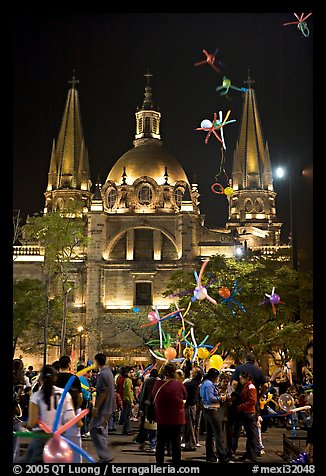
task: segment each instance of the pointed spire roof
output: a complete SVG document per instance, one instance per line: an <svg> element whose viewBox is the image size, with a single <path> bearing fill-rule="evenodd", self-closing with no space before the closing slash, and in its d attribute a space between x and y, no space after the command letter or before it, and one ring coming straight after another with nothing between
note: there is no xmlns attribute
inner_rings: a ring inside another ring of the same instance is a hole
<svg viewBox="0 0 326 476"><path fill-rule="evenodd" d="M248 77L245 83L249 88L244 94L243 110L240 128L239 138L235 149L233 161L233 187L236 189L264 189L273 190L271 168L268 146L264 140L255 92L252 86L254 82L251 78L248 70Z"/></svg>
<svg viewBox="0 0 326 476"><path fill-rule="evenodd" d="M80 189L90 191L91 184L90 179L88 156L87 150L85 144L82 126L78 93L75 85L79 83L74 74L72 78L69 82L70 86L68 93L64 112L56 144L53 146L50 165L48 186L47 190L63 189Z"/></svg>

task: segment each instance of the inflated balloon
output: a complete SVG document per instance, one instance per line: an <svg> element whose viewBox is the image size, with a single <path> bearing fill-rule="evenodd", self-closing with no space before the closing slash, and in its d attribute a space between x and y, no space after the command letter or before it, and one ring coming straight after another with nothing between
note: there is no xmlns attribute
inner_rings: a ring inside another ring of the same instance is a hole
<svg viewBox="0 0 326 476"><path fill-rule="evenodd" d="M169 360L173 360L176 356L177 354L176 349L172 347L168 347L164 352L164 356Z"/></svg>
<svg viewBox="0 0 326 476"><path fill-rule="evenodd" d="M232 315L234 318L234 311L233 313L232 303L236 304L245 314L247 312L246 311L243 305L235 299L235 296L240 292L242 288L238 288L238 281L236 280L233 286L231 292L228 288L224 287L220 288L219 292L219 296L220 294L222 300L222 304L227 303L227 304Z"/></svg>
<svg viewBox="0 0 326 476"><path fill-rule="evenodd" d="M305 16L304 15L306 14L302 13L301 14L299 18L298 14L294 13L294 14L298 21L291 22L285 23L282 25L285 26L295 24L296 24L298 29L300 30L303 35L303 36L308 37L310 33L306 22L305 20L310 16L313 14L311 13L310 13Z"/></svg>
<svg viewBox="0 0 326 476"><path fill-rule="evenodd" d="M219 354L215 354L211 356L209 361L210 363L210 367L216 368L219 371L223 364L223 360L222 358Z"/></svg>
<svg viewBox="0 0 326 476"><path fill-rule="evenodd" d="M217 91L221 91L220 94L222 95L226 95L228 92L230 88L234 90L244 92L248 92L248 89L244 87L239 88L235 86L231 85L231 80L225 76L223 78L222 85L217 87L216 90Z"/></svg>
<svg viewBox="0 0 326 476"><path fill-rule="evenodd" d="M280 395L278 402L279 405L282 410L286 411L290 411L294 406L294 400L292 396L288 393L283 393L285 394Z"/></svg>
<svg viewBox="0 0 326 476"><path fill-rule="evenodd" d="M152 323L158 322L159 319L155 311L151 311L148 315L148 320Z"/></svg>
<svg viewBox="0 0 326 476"><path fill-rule="evenodd" d="M205 347L199 347L197 353L199 358L204 359L205 359L210 356L210 351Z"/></svg>
<svg viewBox="0 0 326 476"><path fill-rule="evenodd" d="M224 190L224 194L228 196L232 195L234 192L234 191L232 187L225 187Z"/></svg>
<svg viewBox="0 0 326 476"><path fill-rule="evenodd" d="M73 459L73 451L70 446L63 438L59 437L55 437L47 441L44 447L43 454L43 461L46 463L72 463Z"/></svg>
<svg viewBox="0 0 326 476"><path fill-rule="evenodd" d="M193 349L190 347L185 347L185 350L184 348L183 353L184 357L187 357L188 354L190 358L191 357L193 353Z"/></svg>
<svg viewBox="0 0 326 476"><path fill-rule="evenodd" d="M205 144L207 144L211 134L213 133L218 140L218 141L222 143L223 148L226 149L226 147L224 139L223 128L225 125L236 121L235 119L227 120L232 110L229 110L226 115L224 119L223 118L222 111L219 111L219 119L217 119L217 114L215 111L212 123L209 119L204 119L201 123L201 127L194 129L197 130L202 130L207 132L205 140ZM216 130L220 130L221 137L217 134Z"/></svg>
<svg viewBox="0 0 326 476"><path fill-rule="evenodd" d="M219 69L216 65L215 63L216 57L217 51L218 53L218 47L214 53L214 54L209 53L204 49L202 50L206 57L204 60L200 61L195 63L195 66L199 66L205 64L207 64L210 65L218 74L220 70Z"/></svg>
<svg viewBox="0 0 326 476"><path fill-rule="evenodd" d="M279 295L275 293L275 287L273 287L272 290L271 294L269 294L265 293L265 296L269 299L265 299L261 304L266 304L270 303L272 307L273 313L275 316L276 314L276 310L275 305L280 304L284 304L284 302L282 302Z"/></svg>
<svg viewBox="0 0 326 476"><path fill-rule="evenodd" d="M230 292L229 288L222 286L218 291L219 294L222 298L227 299L230 297L231 292Z"/></svg>

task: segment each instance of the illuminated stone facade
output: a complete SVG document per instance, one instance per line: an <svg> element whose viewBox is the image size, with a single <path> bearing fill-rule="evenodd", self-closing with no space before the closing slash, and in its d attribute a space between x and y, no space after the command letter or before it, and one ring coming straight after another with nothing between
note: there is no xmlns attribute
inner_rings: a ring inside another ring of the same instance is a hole
<svg viewBox="0 0 326 476"><path fill-rule="evenodd" d="M235 155L233 179L234 194L229 198L230 212L226 229L207 229L199 209L199 193L197 184L190 182L179 162L164 148L160 134L161 115L154 106L151 87L148 80L142 105L136 111L136 132L133 147L120 157L109 172L104 184L96 183L92 193L87 150L84 140L79 109L79 102L75 79L72 80L57 142L53 144L46 192L44 213L64 207L69 200L82 199L87 220L87 233L90 240L86 255L80 261L73 264L71 275L73 290L69 295L69 307L72 311L76 323L83 325L87 332L85 344L85 357L92 358L97 351L105 351L110 357L147 356L142 339L130 330L124 323L137 317L132 309L153 306L164 312L169 306L171 300L162 295L174 271L181 269L190 271L199 270L202 260L217 253L230 257L234 256L235 248L245 231L252 244L278 245L280 224L276 223L275 196L271 181L271 174L266 149L258 149L265 159L265 173L254 182L243 182L240 167L241 136ZM42 254L33 260L32 254L27 261L23 252L16 246L14 262L14 278L19 279L33 276L44 279ZM258 215L249 219L246 209L249 199L265 218L259 219ZM249 88L244 101L251 100L256 111L253 90ZM249 121L241 126L247 128L254 117L249 114Z"/></svg>

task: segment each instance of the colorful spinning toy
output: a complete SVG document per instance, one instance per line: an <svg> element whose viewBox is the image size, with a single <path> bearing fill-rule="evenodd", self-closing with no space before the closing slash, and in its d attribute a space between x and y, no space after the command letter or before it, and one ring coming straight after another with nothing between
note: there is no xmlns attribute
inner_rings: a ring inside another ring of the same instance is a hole
<svg viewBox="0 0 326 476"><path fill-rule="evenodd" d="M233 313L232 303L236 304L245 314L247 312L246 311L243 305L234 298L241 290L243 288L238 288L238 281L236 280L233 286L231 291L226 287L221 287L218 292L221 298L222 302L222 304L226 303L227 304L232 315L234 318L234 311Z"/></svg>
<svg viewBox="0 0 326 476"><path fill-rule="evenodd" d="M213 122L205 118L201 123L201 127L194 130L203 130L208 132L205 139L205 143L206 145L212 132L218 140L222 143L224 149L226 149L225 141L224 140L223 127L227 124L237 121L233 119L231 120L227 120L231 112L229 109L223 121L222 115L222 111L219 111L219 120L217 120L217 113L214 113ZM220 129L221 137L215 132Z"/></svg>
<svg viewBox="0 0 326 476"><path fill-rule="evenodd" d="M218 74L220 71L218 67L217 67L215 63L216 57L217 51L218 53L218 47L213 55L209 53L204 49L203 50L204 55L205 53L206 59L203 60L195 63L195 66L199 66L205 64L209 64Z"/></svg>
<svg viewBox="0 0 326 476"><path fill-rule="evenodd" d="M272 293L270 294L265 293L265 296L269 299L265 299L261 304L266 304L270 303L272 307L274 315L276 315L276 310L275 305L280 304L285 304L285 303L281 301L280 296L273 291L275 291L275 287L272 288Z"/></svg>
<svg viewBox="0 0 326 476"><path fill-rule="evenodd" d="M301 14L299 18L298 14L294 13L294 14L298 21L291 22L285 23L282 25L285 26L295 24L297 25L297 27L305 37L308 37L310 33L309 29L305 20L310 16L313 14L311 13L310 13L305 16L304 15L306 14L302 13Z"/></svg>
<svg viewBox="0 0 326 476"><path fill-rule="evenodd" d="M217 87L216 89L217 93L219 91L223 91L219 94L222 95L226 95L228 92L230 88L237 91L246 92L248 91L248 89L244 87L239 88L231 84L231 80L225 76L223 78L222 85Z"/></svg>

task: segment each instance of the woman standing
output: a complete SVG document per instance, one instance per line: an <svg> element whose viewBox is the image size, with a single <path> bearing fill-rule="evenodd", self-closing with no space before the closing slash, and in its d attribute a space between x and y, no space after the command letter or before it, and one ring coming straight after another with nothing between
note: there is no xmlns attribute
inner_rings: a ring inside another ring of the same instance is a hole
<svg viewBox="0 0 326 476"><path fill-rule="evenodd" d="M28 420L26 424L27 429L31 430L37 426L38 420L42 420L48 427L52 428L56 415L57 407L64 389L58 387L54 384L57 373L55 369L49 365L45 365L41 371L40 378L41 388L32 394L30 399L29 408ZM24 458L19 462L34 463L43 463L43 449L47 440L44 438L38 438L32 440L28 447ZM62 408L58 428L75 417L74 407L71 395L68 392L65 397Z"/></svg>
<svg viewBox="0 0 326 476"><path fill-rule="evenodd" d="M159 380L155 382L152 392L152 396L154 400L155 418L157 425L156 464L164 464L164 455L166 444L171 443L172 459L172 464L179 464L181 461L181 437L183 426L185 423L185 402L187 397L187 393L184 384L177 380L176 369L175 364L168 362L163 369L163 380Z"/></svg>
<svg viewBox="0 0 326 476"><path fill-rule="evenodd" d="M227 463L231 460L226 454L224 443L222 425L222 417L220 411L219 412L221 402L227 398L220 395L217 386L217 382L219 375L219 371L215 368L210 368L206 374L205 379L200 388L200 394L202 398L203 408L203 414L206 419L207 424L206 439L205 443L206 451L206 461L211 462L217 462L217 457L220 463ZM214 440L215 442L215 452L214 449Z"/></svg>

